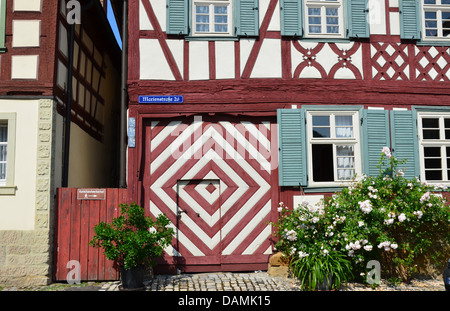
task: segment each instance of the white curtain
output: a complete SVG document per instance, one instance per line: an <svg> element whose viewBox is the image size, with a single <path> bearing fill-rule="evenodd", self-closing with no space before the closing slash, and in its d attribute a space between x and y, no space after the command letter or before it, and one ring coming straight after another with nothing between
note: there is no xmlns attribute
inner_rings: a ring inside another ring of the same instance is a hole
<svg viewBox="0 0 450 311"><path fill-rule="evenodd" d="M353 133L352 116L336 116L335 119L336 133L336 137L340 138L344 138L353 137Z"/></svg>
<svg viewBox="0 0 450 311"><path fill-rule="evenodd" d="M337 158L337 172L338 176L337 176L339 180L352 180L355 174L355 169L354 146L337 146L336 152Z"/></svg>

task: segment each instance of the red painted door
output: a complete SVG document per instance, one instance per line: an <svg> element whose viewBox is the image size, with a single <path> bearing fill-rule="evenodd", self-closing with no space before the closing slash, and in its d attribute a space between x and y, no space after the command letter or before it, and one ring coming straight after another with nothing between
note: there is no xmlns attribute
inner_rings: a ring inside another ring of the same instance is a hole
<svg viewBox="0 0 450 311"><path fill-rule="evenodd" d="M273 171L276 167L272 161L273 147L272 141L277 133L272 119L218 117L202 116L188 118L153 120L147 124L146 134L147 140L144 188L145 202L153 216L164 213L169 217L176 232L173 245L166 250L166 262L183 271L209 271L259 269L266 269L268 260L272 250L270 222L276 212L277 200L277 184Z"/></svg>

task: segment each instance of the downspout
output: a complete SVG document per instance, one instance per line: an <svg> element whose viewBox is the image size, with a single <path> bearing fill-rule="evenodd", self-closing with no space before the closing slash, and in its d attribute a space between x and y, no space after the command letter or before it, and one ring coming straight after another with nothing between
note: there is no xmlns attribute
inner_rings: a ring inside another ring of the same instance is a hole
<svg viewBox="0 0 450 311"><path fill-rule="evenodd" d="M75 26L73 22L70 25L69 58L68 63L69 64L68 73L67 84L68 82L67 89L66 114L65 121L64 147L63 171L62 174L62 187L68 187L69 163L70 141L71 118L72 90L73 69L74 39Z"/></svg>
<svg viewBox="0 0 450 311"><path fill-rule="evenodd" d="M121 81L121 98L120 121L120 144L119 185L120 188L127 188L126 171L126 162L127 140L127 112L128 100L127 87L128 55L127 51L128 41L128 0L123 0L122 39L122 61L121 68L122 66Z"/></svg>

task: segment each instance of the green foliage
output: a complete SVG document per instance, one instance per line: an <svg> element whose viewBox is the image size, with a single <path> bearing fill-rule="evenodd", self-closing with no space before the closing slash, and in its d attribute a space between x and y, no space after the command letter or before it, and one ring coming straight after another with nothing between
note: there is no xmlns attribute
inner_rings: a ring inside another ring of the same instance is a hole
<svg viewBox="0 0 450 311"><path fill-rule="evenodd" d="M132 268L142 264L154 264L153 259L162 255L163 249L171 243L174 232L173 229L168 227L170 222L166 215L160 214L155 221L150 217L146 217L144 209L133 202L131 205L120 204L121 212L119 217L113 219L111 223L102 222L95 226L95 235L89 243L91 246L103 248L106 258L115 261L126 269Z"/></svg>
<svg viewBox="0 0 450 311"><path fill-rule="evenodd" d="M450 241L450 209L440 191L447 189L443 186L433 186L415 179L411 180L405 179L401 166L404 162L393 157L386 146L382 151L379 165L380 171L379 175L371 177L362 176L341 191L315 205L304 202L292 210L288 209L280 202L280 217L278 222L274 224L278 240L276 248L291 258L291 267L298 277L313 285L313 273L318 275L319 283L327 272L316 273L319 265L324 271L327 269L323 259L329 257L342 267L337 273L343 281L353 276L364 276L367 262L374 259L381 261L384 272L407 281L416 271L415 261L420 255L427 254L431 259L435 250L440 252L440 246ZM351 261L351 272L347 268L347 264L343 259ZM301 269L296 267L300 263L310 268Z"/></svg>
<svg viewBox="0 0 450 311"><path fill-rule="evenodd" d="M292 273L295 276L301 281L301 290L332 289L336 289L352 275L351 266L351 262L341 253L336 251L332 251L325 254L324 253L313 256L305 256L293 259L290 265Z"/></svg>

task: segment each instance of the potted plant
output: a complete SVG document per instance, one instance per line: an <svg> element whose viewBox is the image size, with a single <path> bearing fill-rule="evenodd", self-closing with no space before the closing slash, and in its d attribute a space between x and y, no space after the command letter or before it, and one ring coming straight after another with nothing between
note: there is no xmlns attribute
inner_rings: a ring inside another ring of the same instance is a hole
<svg viewBox="0 0 450 311"><path fill-rule="evenodd" d="M151 217L145 216L145 209L133 203L129 205L125 204L120 204L120 216L113 219L111 223L100 222L95 228L95 234L89 244L94 247L99 247L103 248L106 258L115 261L120 270L123 289L134 289L143 287L144 270L146 267L155 265L154 259L161 256L164 248L172 242L173 229L168 227L170 222L166 215L160 213L155 222Z"/></svg>
<svg viewBox="0 0 450 311"><path fill-rule="evenodd" d="M301 286L302 290L333 290L337 289L352 276L350 261L340 252L332 251L328 253L306 255L302 257L293 258L290 265L292 273L297 279L301 281Z"/></svg>

